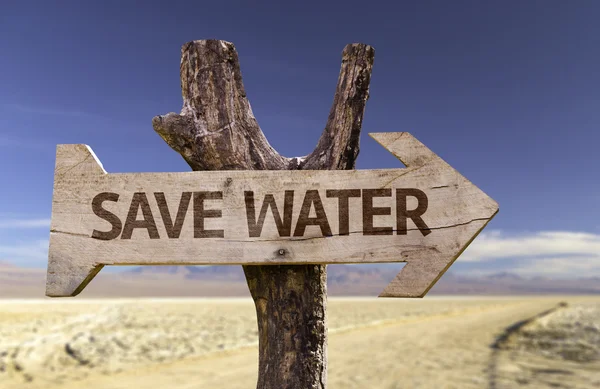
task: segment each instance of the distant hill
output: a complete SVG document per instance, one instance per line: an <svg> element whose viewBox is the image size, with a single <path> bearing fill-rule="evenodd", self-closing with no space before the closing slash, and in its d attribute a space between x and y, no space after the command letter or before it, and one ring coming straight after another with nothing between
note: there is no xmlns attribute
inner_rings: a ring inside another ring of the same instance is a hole
<svg viewBox="0 0 600 389"><path fill-rule="evenodd" d="M191 280L206 280L210 281L214 280L241 281L245 281L244 274L241 266L140 266L133 269L123 272L120 276L125 278L130 277L145 277L154 278L167 276L184 278Z"/></svg>
<svg viewBox="0 0 600 389"><path fill-rule="evenodd" d="M81 298L106 297L181 297L250 296L241 265L232 266L140 266L118 273L100 272L81 294ZM565 280L542 277L525 278L513 273L505 272L476 277L447 272L430 291L428 295L521 295L544 294L600 294L600 277L595 277ZM328 292L330 296L377 296L396 275L400 266L392 268L384 266L362 265L328 265ZM35 297L44 297L45 287L45 269L27 269L5 263L0 265L0 298Z"/></svg>
<svg viewBox="0 0 600 389"><path fill-rule="evenodd" d="M501 272L477 277L460 275L450 271L445 274L431 290L430 294L501 295L522 294L600 294L600 284L597 277L566 280L539 277L531 278L526 278L510 272ZM363 265L329 265L327 274L328 280L328 292L332 295L358 295L377 296L389 282L393 280L398 272L398 268L391 268ZM119 277L130 279L155 278L159 276L177 277L185 281L224 282L245 284L244 274L241 266L141 266L122 273Z"/></svg>

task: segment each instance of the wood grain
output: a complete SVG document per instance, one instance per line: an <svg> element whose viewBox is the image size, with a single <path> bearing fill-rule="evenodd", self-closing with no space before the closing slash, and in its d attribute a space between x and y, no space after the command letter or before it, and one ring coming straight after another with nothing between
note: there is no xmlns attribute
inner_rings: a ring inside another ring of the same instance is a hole
<svg viewBox="0 0 600 389"><path fill-rule="evenodd" d="M390 284L383 296L421 297L456 257L455 253L483 227L476 206L465 224L443 224L447 219L454 223L457 215L437 213L431 221L426 218L430 200L440 202L442 188L450 188L449 196L460 197L459 186L472 195L462 198L470 207L480 202L482 194L473 189L423 146L401 136L377 134L381 144L390 146L393 152L401 151L409 166L406 172L379 172L379 178L349 175L343 177L304 175L273 175L267 180L246 175L220 174L186 183L177 194L166 184L180 182L178 174L158 183L160 192L146 193L142 182L119 181L119 190L132 196L125 220L103 207L105 201L122 211L128 206L120 205L117 192L103 192L92 200L93 214L110 225L110 230L95 230L92 234L99 242L120 244L119 249L94 252L94 259L80 260L63 241L69 234L64 231L51 235L51 245L63 250L51 252L49 261L47 294L52 295L76 295L104 265L98 258L103 254L112 263L129 249L136 256L143 249L146 263L172 262L176 258L204 262L202 258L223 256L221 263L241 263L256 308L259 337L259 360L258 389L327 388L327 290L325 261L369 261L377 256L410 261L398 279L407 285ZM272 170L353 170L359 151L360 132L369 89L374 53L372 46L358 43L348 45L343 49L340 73L327 123L313 152L304 157L289 158L282 156L269 145L253 114L243 84L237 52L232 43L219 40L199 40L186 43L181 50L180 70L183 104L181 112L157 116L152 119L153 128L195 171ZM425 184L424 189L391 187L404 175L411 175L414 185ZM96 170L96 181L105 180L84 151L71 157ZM427 169L449 182L435 187L428 187ZM169 242L188 240L184 245L169 243L157 251L151 245L165 240L165 233ZM86 223L88 212L78 214L80 226ZM86 235L75 235L79 240L70 248L87 245L81 241ZM432 243L446 241L437 248L448 251L427 253L436 248ZM244 208L248 235L242 234ZM135 242L141 234L148 234L145 242ZM398 253L400 239L408 243ZM395 195L393 204L381 204ZM238 191L244 189L243 204ZM273 221L266 215L272 211ZM333 220L337 211L337 226Z"/></svg>
<svg viewBox="0 0 600 389"><path fill-rule="evenodd" d="M243 85L238 56L233 43L220 40L199 40L186 43L182 48L180 70L183 104L180 114L171 113L153 118L153 127L158 134L196 170L345 170L354 168L359 149L359 142L362 120L369 93L370 78L374 57L374 48L360 43L346 45L343 51L340 71L330 112L325 127L313 152L305 157L285 158L271 147L255 119ZM248 286L256 307L260 349L258 389L313 388L325 389L327 382L327 359L326 302L327 298L326 265L242 265ZM298 312L288 312L292 306Z"/></svg>
<svg viewBox="0 0 600 389"><path fill-rule="evenodd" d="M370 135L408 166L402 169L356 170L207 171L203 172L107 174L86 145L58 145L50 242L48 285L48 295L70 295L79 291L103 265L184 264L316 264L341 263L407 262L401 273L383 292L381 296L412 297L424 295L435 282L497 212L499 205L408 133L375 133ZM409 189L423 192L427 200L427 209L417 218L400 217L399 204L406 210L415 210L423 203L415 196L403 195ZM102 203L102 212L93 209L94 198L107 193L114 194Z"/></svg>

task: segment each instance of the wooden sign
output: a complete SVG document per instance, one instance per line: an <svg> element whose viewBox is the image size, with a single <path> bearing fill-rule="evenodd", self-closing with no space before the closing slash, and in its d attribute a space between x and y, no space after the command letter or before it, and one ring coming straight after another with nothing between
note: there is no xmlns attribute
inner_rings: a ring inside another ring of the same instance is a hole
<svg viewBox="0 0 600 389"><path fill-rule="evenodd" d="M423 297L434 284L498 211L498 204L407 132L369 134L378 142L403 162L407 168L372 170L220 171L107 174L90 148L85 145L57 145L46 295L54 297L77 295L105 265L173 265L294 264L407 262L402 270L380 295L387 297Z"/></svg>

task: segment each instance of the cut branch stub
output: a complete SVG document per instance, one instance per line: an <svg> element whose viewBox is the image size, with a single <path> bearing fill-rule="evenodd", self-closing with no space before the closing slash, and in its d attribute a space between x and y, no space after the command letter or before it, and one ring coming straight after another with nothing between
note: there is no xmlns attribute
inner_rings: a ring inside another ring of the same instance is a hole
<svg viewBox="0 0 600 389"><path fill-rule="evenodd" d="M180 71L183 102L183 107L180 114L171 113L153 118L153 126L156 132L176 151L183 156L193 170L283 170L288 168L290 160L281 156L269 145L254 116L244 90L237 53L233 44L226 41L208 40L189 42L182 47Z"/></svg>

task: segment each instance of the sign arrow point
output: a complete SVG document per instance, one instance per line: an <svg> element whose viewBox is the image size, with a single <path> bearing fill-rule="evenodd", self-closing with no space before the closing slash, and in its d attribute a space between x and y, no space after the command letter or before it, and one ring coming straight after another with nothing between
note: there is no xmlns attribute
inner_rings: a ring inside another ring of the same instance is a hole
<svg viewBox="0 0 600 389"><path fill-rule="evenodd" d="M433 181L446 182L461 190L450 192L452 196L464 196L461 200L462 210L469 218L466 222L452 224L432 228L438 234L437 253L433 254L416 254L406 261L406 265L391 283L384 290L378 297L423 297L462 253L481 231L498 212L498 204L449 165L435 153L407 132L383 132L381 133L369 133L370 136L395 156L409 168L416 168L428 165L432 166L426 172L421 172ZM451 185L441 185L437 188L449 187Z"/></svg>

